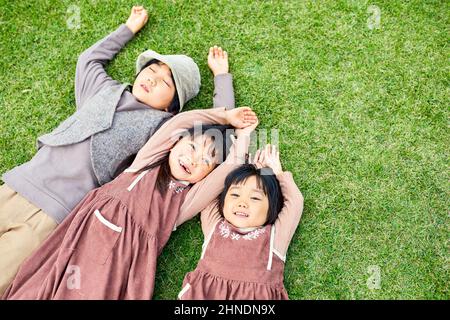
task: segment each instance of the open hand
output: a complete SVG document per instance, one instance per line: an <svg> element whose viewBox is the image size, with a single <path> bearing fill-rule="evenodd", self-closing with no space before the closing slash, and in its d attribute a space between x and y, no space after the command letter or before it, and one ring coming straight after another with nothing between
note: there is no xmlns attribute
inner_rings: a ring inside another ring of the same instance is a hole
<svg viewBox="0 0 450 320"><path fill-rule="evenodd" d="M228 55L226 51L224 51L221 47L213 46L215 47L210 47L208 57L208 65L211 70L212 71L214 76L216 76L220 74L225 74L229 72L228 57Z"/></svg>
<svg viewBox="0 0 450 320"><path fill-rule="evenodd" d="M235 129L235 133L237 137L244 136L250 136L253 131L255 130L259 123L259 120L257 119L255 120L257 121L247 127Z"/></svg>
<svg viewBox="0 0 450 320"><path fill-rule="evenodd" d="M268 144L262 149L257 150L257 151L252 162L254 164L259 168L263 168L266 167L271 168L275 175L282 173L282 168L279 156L279 152L275 145Z"/></svg>
<svg viewBox="0 0 450 320"><path fill-rule="evenodd" d="M251 108L247 107L242 107L233 109L229 110L226 110L226 114L227 122L231 125L235 127L237 129L242 129L256 124L257 126L258 120L256 114Z"/></svg>
<svg viewBox="0 0 450 320"><path fill-rule="evenodd" d="M148 14L146 8L145 10L143 6L133 6L131 10L131 14L126 22L127 27L135 34L140 30L141 30L148 20Z"/></svg>

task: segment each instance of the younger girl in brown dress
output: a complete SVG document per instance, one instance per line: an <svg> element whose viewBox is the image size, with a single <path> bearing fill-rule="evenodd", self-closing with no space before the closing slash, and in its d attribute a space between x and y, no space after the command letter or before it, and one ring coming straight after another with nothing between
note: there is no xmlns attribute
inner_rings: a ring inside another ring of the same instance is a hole
<svg viewBox="0 0 450 320"><path fill-rule="evenodd" d="M256 114L247 107L229 110L222 108L184 112L172 118L159 129L139 152L131 166L111 182L90 192L55 231L33 255L24 262L14 280L5 293L2 299L151 299L153 291L157 259L175 227L194 216L219 194L227 174L242 163L248 148L248 136L257 124ZM224 154L223 128L227 124L241 129L236 131L237 136L226 160L215 169L215 164L221 161L219 156ZM205 125L223 125L211 130L205 131ZM185 131L198 123L202 129Z"/></svg>
<svg viewBox="0 0 450 320"><path fill-rule="evenodd" d="M279 155L274 146L269 145L263 150L256 153L253 164L242 165L233 171L226 177L224 189L217 199L201 212L202 229L205 237L201 257L196 269L186 275L178 298L184 300L192 299L249 300L270 300L289 299L283 283L284 264L288 246L299 222L303 207L303 197L296 185L290 172L282 172Z"/></svg>

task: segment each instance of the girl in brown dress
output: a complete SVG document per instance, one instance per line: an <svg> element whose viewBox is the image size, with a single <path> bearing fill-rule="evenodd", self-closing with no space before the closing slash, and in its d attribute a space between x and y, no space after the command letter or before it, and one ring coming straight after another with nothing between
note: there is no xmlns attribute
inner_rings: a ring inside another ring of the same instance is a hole
<svg viewBox="0 0 450 320"><path fill-rule="evenodd" d="M270 300L289 299L283 283L284 264L288 246L299 222L303 207L303 197L296 185L290 172L282 172L279 155L274 146L267 145L265 149L257 152L253 164L242 165L233 171L226 177L224 189L217 199L201 212L202 229L205 236L201 257L195 270L187 274L183 283L183 288L177 298L184 300L192 299L249 300Z"/></svg>
<svg viewBox="0 0 450 320"><path fill-rule="evenodd" d="M255 113L248 107L229 110L222 108L190 111L177 115L164 124L139 152L131 166L111 182L90 192L46 241L21 267L13 282L4 294L2 299L150 299L153 292L157 258L175 228L202 210L222 190L225 176L244 161L249 141L248 136L258 123ZM209 174L220 160L220 154L225 155L223 139L226 124L241 129L236 131L237 136L225 161ZM212 130L205 130L205 125L221 125Z"/></svg>

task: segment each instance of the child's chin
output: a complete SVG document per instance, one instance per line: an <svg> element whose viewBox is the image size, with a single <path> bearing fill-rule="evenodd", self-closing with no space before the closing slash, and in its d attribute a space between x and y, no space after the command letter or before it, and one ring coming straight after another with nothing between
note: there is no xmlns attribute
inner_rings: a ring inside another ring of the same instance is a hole
<svg viewBox="0 0 450 320"><path fill-rule="evenodd" d="M181 181L186 181L190 183L195 183L196 181L193 182L187 174L183 172L174 172L176 173L172 173L173 177L178 180Z"/></svg>
<svg viewBox="0 0 450 320"><path fill-rule="evenodd" d="M239 219L237 219L235 218L228 221L235 227L243 229L248 227L248 224L245 222Z"/></svg>
<svg viewBox="0 0 450 320"><path fill-rule="evenodd" d="M140 102L144 104L149 105L148 101L146 101L146 97L145 95L140 93L141 92L133 92L133 96Z"/></svg>
<svg viewBox="0 0 450 320"><path fill-rule="evenodd" d="M173 177L178 180L186 180L186 177L182 174L181 174L178 172L174 173L172 173Z"/></svg>

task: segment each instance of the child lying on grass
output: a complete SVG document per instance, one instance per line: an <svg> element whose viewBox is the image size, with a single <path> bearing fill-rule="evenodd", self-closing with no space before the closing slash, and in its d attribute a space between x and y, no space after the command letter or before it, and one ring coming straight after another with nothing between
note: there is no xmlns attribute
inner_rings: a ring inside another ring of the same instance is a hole
<svg viewBox="0 0 450 320"><path fill-rule="evenodd" d="M3 174L4 184L0 188L0 294L4 292L16 273L20 265L49 235L90 191L110 181L120 173L127 163L149 139L161 123L181 111L185 104L199 93L200 75L198 67L192 59L184 55L164 55L148 50L139 55L136 64L136 78L132 87L113 79L105 72L105 67L148 21L148 13L143 7L133 7L126 23L82 53L79 57L76 68L75 81L76 112L57 127L54 131L38 138L39 149L31 160ZM234 96L231 76L228 72L228 55L220 48L214 47L209 50L208 63L215 77L214 107L234 108Z"/></svg>

